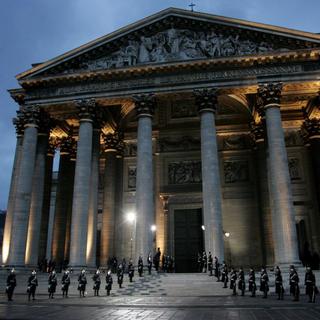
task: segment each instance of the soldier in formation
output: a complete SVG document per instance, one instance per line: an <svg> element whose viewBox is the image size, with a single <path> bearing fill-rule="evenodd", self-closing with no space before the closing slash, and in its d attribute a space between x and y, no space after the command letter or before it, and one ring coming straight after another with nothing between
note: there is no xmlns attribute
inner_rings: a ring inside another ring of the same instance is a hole
<svg viewBox="0 0 320 320"><path fill-rule="evenodd" d="M86 273L85 269L83 269L78 277L78 287L80 298L83 297L85 297L86 283L87 285Z"/></svg>
<svg viewBox="0 0 320 320"><path fill-rule="evenodd" d="M156 271L158 272L159 270L160 261L161 255L161 251L159 247L158 247L157 251L154 257L154 266Z"/></svg>
<svg viewBox="0 0 320 320"><path fill-rule="evenodd" d="M229 280L228 277L228 268L226 264L227 263L223 263L222 267L221 276L221 281L222 281L224 285L223 284L223 288L227 288L228 280Z"/></svg>
<svg viewBox="0 0 320 320"><path fill-rule="evenodd" d="M310 267L307 267L305 277L306 294L309 298L309 303L315 303L315 298L318 290L316 286L316 279L314 274Z"/></svg>
<svg viewBox="0 0 320 320"><path fill-rule="evenodd" d="M99 296L100 285L101 285L100 271L98 268L92 278L93 282L94 297L95 296Z"/></svg>
<svg viewBox="0 0 320 320"><path fill-rule="evenodd" d="M269 278L265 267L262 267L260 278L260 291L263 292L263 298L267 298L267 296L269 289Z"/></svg>
<svg viewBox="0 0 320 320"><path fill-rule="evenodd" d="M139 277L142 277L143 271L143 261L141 256L139 256L138 265L138 269Z"/></svg>
<svg viewBox="0 0 320 320"><path fill-rule="evenodd" d="M34 269L28 279L27 287L28 299L29 302L32 295L32 300L35 300L35 297L36 289L38 285L38 280L36 275L36 271Z"/></svg>
<svg viewBox="0 0 320 320"><path fill-rule="evenodd" d="M245 277L244 272L242 267L240 267L238 275L238 288L241 292L241 296L244 296L245 292Z"/></svg>
<svg viewBox="0 0 320 320"><path fill-rule="evenodd" d="M120 263L117 270L117 277L119 288L122 288L123 279L124 275L124 272L122 264Z"/></svg>
<svg viewBox="0 0 320 320"><path fill-rule="evenodd" d="M293 301L299 301L300 292L299 285L299 277L297 272L294 266L292 265L290 268L289 280L290 290L290 295L294 296L293 297Z"/></svg>
<svg viewBox="0 0 320 320"><path fill-rule="evenodd" d="M110 269L107 273L106 278L106 286L105 288L107 292L107 296L109 296L112 289L113 280L111 271Z"/></svg>
<svg viewBox="0 0 320 320"><path fill-rule="evenodd" d="M284 298L284 293L283 280L280 268L278 267L280 266L276 266L275 273L275 292L278 296L278 300L283 300Z"/></svg>
<svg viewBox="0 0 320 320"><path fill-rule="evenodd" d="M132 260L130 259L128 267L128 271L129 281L132 282L133 282L134 272L134 266Z"/></svg>
<svg viewBox="0 0 320 320"><path fill-rule="evenodd" d="M147 259L148 272L149 276L151 274L152 266L152 256L150 251Z"/></svg>
<svg viewBox="0 0 320 320"><path fill-rule="evenodd" d="M17 284L16 279L15 269L13 267L7 277L6 284L6 292L8 300L8 301L12 301L12 297L13 297L14 290Z"/></svg>
<svg viewBox="0 0 320 320"><path fill-rule="evenodd" d="M203 267L202 272L206 273L207 271L207 256L205 251L204 250L202 257L202 265Z"/></svg>
<svg viewBox="0 0 320 320"><path fill-rule="evenodd" d="M208 269L210 274L208 275L213 276L213 260L211 252L209 250L208 259Z"/></svg>
<svg viewBox="0 0 320 320"><path fill-rule="evenodd" d="M48 286L49 298L53 299L54 298L54 294L56 290L57 282L57 276L55 270L52 270L50 274L49 275L48 282Z"/></svg>
<svg viewBox="0 0 320 320"><path fill-rule="evenodd" d="M221 281L220 280L220 264L218 259L215 255L214 261L215 267L215 277L217 278L217 282Z"/></svg>
<svg viewBox="0 0 320 320"><path fill-rule="evenodd" d="M236 282L237 278L237 274L236 270L232 267L231 269L230 276L230 289L234 290L233 291L233 295L237 295L237 286Z"/></svg>
<svg viewBox="0 0 320 320"><path fill-rule="evenodd" d="M251 292L251 297L255 297L256 295L256 287L255 272L253 268L254 267L251 267L249 273L248 279L249 285L249 292Z"/></svg>
<svg viewBox="0 0 320 320"><path fill-rule="evenodd" d="M202 261L202 256L200 252L198 252L197 264L198 266L198 272L201 273L203 268Z"/></svg>
<svg viewBox="0 0 320 320"><path fill-rule="evenodd" d="M65 297L68 298L68 292L71 280L70 278L70 274L69 270L65 270L65 271L62 277L61 284L62 282L62 287L61 287L63 298Z"/></svg>

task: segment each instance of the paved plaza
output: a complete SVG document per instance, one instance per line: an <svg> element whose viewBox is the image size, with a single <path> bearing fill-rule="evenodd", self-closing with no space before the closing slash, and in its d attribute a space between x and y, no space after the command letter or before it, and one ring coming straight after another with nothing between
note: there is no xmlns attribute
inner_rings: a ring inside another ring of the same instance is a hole
<svg viewBox="0 0 320 320"><path fill-rule="evenodd" d="M28 302L25 291L26 287L25 282L27 275L17 275L18 285L13 302L8 303L4 295L0 295L0 319L80 319L177 319L230 319L234 320L243 319L272 319L297 320L320 319L320 304L318 300L315 304L308 304L306 295L302 295L298 303L292 302L290 297L286 295L284 301L278 301L274 294L274 288L270 287L270 296L266 299L262 299L260 294L255 298L251 298L247 292L245 297L231 296L231 290L222 288L222 283L216 282L216 278L203 274L157 274L147 275L142 278L135 277L134 282L129 283L126 275L123 288L119 289L114 275L114 283L111 296L107 297L104 288L104 275L102 275L103 284L100 297L93 297L91 274L87 276L89 283L87 287L87 294L85 298L78 298L76 275L73 275L69 299L61 298L60 284L57 288L55 299L49 301L47 292L46 275L39 275L39 284L36 301ZM4 292L4 285L5 274L1 273L1 292ZM302 286L300 291L304 293ZM59 273L59 284L61 276Z"/></svg>

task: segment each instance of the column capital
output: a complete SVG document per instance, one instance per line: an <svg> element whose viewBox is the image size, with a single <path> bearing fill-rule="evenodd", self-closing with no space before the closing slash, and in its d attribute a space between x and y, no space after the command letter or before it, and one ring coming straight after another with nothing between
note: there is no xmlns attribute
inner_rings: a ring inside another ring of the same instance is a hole
<svg viewBox="0 0 320 320"><path fill-rule="evenodd" d="M195 98L195 102L198 108L198 112L201 113L206 111L207 112L214 112L214 114L217 110L218 104L218 97L217 92L219 91L215 88L206 88L202 89L198 89L193 92Z"/></svg>
<svg viewBox="0 0 320 320"><path fill-rule="evenodd" d="M13 125L14 125L16 129L16 133L17 137L22 136L23 136L24 131L24 127L25 125L23 117L19 116L19 113L17 117L12 119ZM17 112L18 114L18 111Z"/></svg>
<svg viewBox="0 0 320 320"><path fill-rule="evenodd" d="M260 142L264 142L265 140L265 124L263 120L258 123L253 122L250 126L251 128L251 130L250 135L254 143L255 144L256 144Z"/></svg>
<svg viewBox="0 0 320 320"><path fill-rule="evenodd" d="M302 124L301 127L301 135L306 144L310 143L309 142L309 140L316 139L320 139L320 119L318 118L306 118Z"/></svg>
<svg viewBox="0 0 320 320"><path fill-rule="evenodd" d="M263 83L265 84L260 84L257 90L258 101L257 106L257 111L258 111L260 115L264 115L264 110L269 107L273 106L277 106L280 107L281 96L282 88L283 87L282 83Z"/></svg>
<svg viewBox="0 0 320 320"><path fill-rule="evenodd" d="M56 149L58 145L58 141L56 137L49 137L49 139L47 149L47 154L48 156L52 156L53 157L55 153Z"/></svg>
<svg viewBox="0 0 320 320"><path fill-rule="evenodd" d="M61 155L66 154L67 154L71 155L75 147L76 143L75 139L71 136L73 135L68 135L68 136L60 138L59 141L60 153Z"/></svg>
<svg viewBox="0 0 320 320"><path fill-rule="evenodd" d="M76 106L78 111L78 114L80 121L87 121L92 122L95 120L96 116L96 100L94 99L82 99L80 100L76 100L75 103Z"/></svg>
<svg viewBox="0 0 320 320"><path fill-rule="evenodd" d="M19 117L23 118L24 124L25 127L32 126L37 127L38 129L39 126L41 109L39 105L29 105L31 106L26 106L22 107L18 113L18 117Z"/></svg>
<svg viewBox="0 0 320 320"><path fill-rule="evenodd" d="M135 108L137 116L137 118L144 116L151 117L154 115L154 111L156 106L156 97L153 93L149 93L147 94L139 94L135 95L132 97L135 104Z"/></svg>
<svg viewBox="0 0 320 320"><path fill-rule="evenodd" d="M124 147L123 138L124 137L122 132L120 131L116 131L113 133L111 133L104 135L103 140L104 138L104 152L111 152L113 151L118 153L122 155Z"/></svg>

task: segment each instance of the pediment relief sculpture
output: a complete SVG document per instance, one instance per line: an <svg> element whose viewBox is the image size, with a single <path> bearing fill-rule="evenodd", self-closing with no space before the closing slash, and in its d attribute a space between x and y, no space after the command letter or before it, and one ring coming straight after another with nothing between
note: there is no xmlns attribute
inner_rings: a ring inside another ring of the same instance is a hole
<svg viewBox="0 0 320 320"><path fill-rule="evenodd" d="M143 36L136 40L130 40L117 51L111 54L98 59L85 62L81 65L83 69L93 70L119 68L129 66L133 66L142 64L159 63L197 59L220 57L239 56L256 54L274 51L274 50L285 51L289 49L283 47L279 48L273 44L262 41L255 42L251 40L245 39L239 35L225 35L211 30L206 32L202 31L194 31L186 29L178 29L173 27L149 37Z"/></svg>

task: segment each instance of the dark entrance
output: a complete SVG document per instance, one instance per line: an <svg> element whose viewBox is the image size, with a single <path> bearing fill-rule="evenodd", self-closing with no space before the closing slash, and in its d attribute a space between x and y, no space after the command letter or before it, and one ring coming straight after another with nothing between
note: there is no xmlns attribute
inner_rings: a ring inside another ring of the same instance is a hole
<svg viewBox="0 0 320 320"><path fill-rule="evenodd" d="M201 227L202 225L202 209L184 209L182 210L174 210L174 242L175 262L175 266L176 272L184 273L197 272L198 267L197 264L197 258L198 252L203 252L203 232Z"/></svg>

